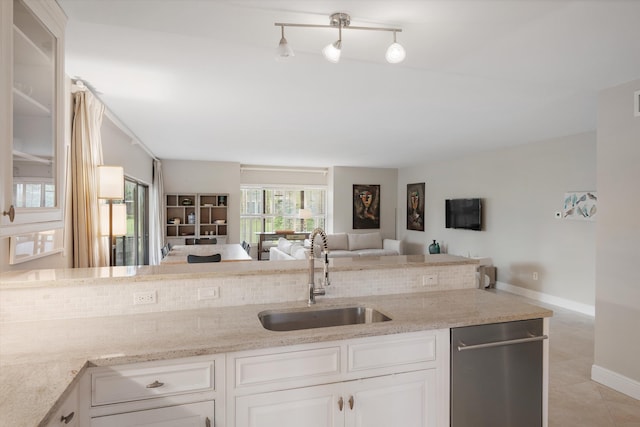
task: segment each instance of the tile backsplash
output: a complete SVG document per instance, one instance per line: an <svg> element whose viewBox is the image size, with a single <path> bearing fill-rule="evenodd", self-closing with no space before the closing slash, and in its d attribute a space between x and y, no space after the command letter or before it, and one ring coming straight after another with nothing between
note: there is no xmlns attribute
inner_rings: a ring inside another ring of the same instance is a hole
<svg viewBox="0 0 640 427"><path fill-rule="evenodd" d="M55 319L96 317L195 309L200 308L272 303L291 301L305 301L307 297L307 274L287 271L254 275L233 275L213 277L187 275L181 279L175 275L139 280L134 277L126 281L113 282L108 279L98 279L79 282L70 281L68 286L16 288L0 289L0 323ZM420 266L403 268L343 270L331 272L331 285L323 298L353 297L468 288L475 287L476 266L472 264ZM155 292L156 300L154 304L134 305L134 293ZM424 276L437 276L437 284L424 284ZM218 297L209 298L212 294Z"/></svg>

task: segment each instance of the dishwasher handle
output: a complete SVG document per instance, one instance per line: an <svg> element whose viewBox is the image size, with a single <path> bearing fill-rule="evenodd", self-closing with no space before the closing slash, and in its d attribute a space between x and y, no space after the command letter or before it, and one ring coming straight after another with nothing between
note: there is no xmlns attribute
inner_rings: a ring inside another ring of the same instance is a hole
<svg viewBox="0 0 640 427"><path fill-rule="evenodd" d="M473 345L466 345L464 342L460 341L458 347L457 346L458 351L463 351L479 349L510 345L532 342L545 340L549 338L546 334L541 336L531 336L527 338L524 338L509 340L485 343Z"/></svg>

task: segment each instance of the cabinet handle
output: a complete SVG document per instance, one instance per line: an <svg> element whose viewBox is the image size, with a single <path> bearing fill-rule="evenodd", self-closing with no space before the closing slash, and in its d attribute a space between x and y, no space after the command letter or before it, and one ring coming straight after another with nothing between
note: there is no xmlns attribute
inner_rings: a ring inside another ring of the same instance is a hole
<svg viewBox="0 0 640 427"><path fill-rule="evenodd" d="M354 400L353 396L350 396L349 399L349 405L351 410L353 410L354 404Z"/></svg>
<svg viewBox="0 0 640 427"><path fill-rule="evenodd" d="M10 223L11 222L13 222L15 218L15 209L13 205L11 205L8 211L4 211L2 212L3 216L9 216Z"/></svg>
<svg viewBox="0 0 640 427"><path fill-rule="evenodd" d="M158 388L164 386L164 383L157 380L156 379L153 383L146 385L146 388Z"/></svg>
<svg viewBox="0 0 640 427"><path fill-rule="evenodd" d="M75 413L73 411L66 416L61 416L60 422L67 424L71 422L74 417Z"/></svg>
<svg viewBox="0 0 640 427"><path fill-rule="evenodd" d="M205 427L211 427L211 422L209 418L210 417L206 417L205 423Z"/></svg>
<svg viewBox="0 0 640 427"><path fill-rule="evenodd" d="M340 397L338 401L338 406L340 411L342 411L343 410L344 402L342 397Z"/></svg>

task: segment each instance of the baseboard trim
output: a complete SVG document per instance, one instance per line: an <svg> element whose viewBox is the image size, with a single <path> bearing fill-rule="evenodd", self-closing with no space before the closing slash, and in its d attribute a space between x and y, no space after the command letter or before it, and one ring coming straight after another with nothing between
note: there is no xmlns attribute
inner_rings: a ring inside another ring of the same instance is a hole
<svg viewBox="0 0 640 427"><path fill-rule="evenodd" d="M551 304L587 315L594 317L595 315L595 306L580 303L563 298L531 290L516 286L503 282L497 281L496 284L497 289L501 290L522 296L539 301Z"/></svg>
<svg viewBox="0 0 640 427"><path fill-rule="evenodd" d="M640 401L640 382L634 380L607 369L594 364L591 370L591 378L592 380L629 396Z"/></svg>

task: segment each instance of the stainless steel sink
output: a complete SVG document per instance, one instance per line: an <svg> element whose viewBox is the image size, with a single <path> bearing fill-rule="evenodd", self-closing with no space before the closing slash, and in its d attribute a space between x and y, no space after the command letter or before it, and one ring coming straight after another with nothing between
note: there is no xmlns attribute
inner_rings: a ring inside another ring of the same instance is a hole
<svg viewBox="0 0 640 427"><path fill-rule="evenodd" d="M338 326L370 323L390 321L391 318L372 308L359 306L351 307L324 309L308 309L293 311L264 311L258 314L259 319L264 328L273 331L287 331Z"/></svg>

